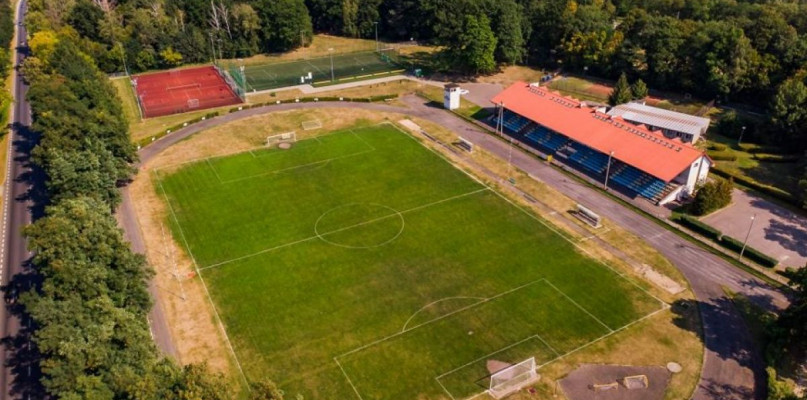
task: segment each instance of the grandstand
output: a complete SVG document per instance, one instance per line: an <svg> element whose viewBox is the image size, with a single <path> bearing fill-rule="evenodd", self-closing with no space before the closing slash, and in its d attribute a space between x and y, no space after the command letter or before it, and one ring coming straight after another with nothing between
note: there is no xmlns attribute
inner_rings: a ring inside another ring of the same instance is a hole
<svg viewBox="0 0 807 400"><path fill-rule="evenodd" d="M607 115L602 107L567 97L534 84L517 82L500 93L491 100L501 111L501 125L504 132L534 148L563 161L568 165L606 184L610 188L615 188L634 197L645 198L657 204L663 204L693 194L697 184L706 178L712 162L704 153L678 138L668 138L659 130L653 131L643 124L636 125L616 116ZM498 126L498 117L493 117Z"/></svg>

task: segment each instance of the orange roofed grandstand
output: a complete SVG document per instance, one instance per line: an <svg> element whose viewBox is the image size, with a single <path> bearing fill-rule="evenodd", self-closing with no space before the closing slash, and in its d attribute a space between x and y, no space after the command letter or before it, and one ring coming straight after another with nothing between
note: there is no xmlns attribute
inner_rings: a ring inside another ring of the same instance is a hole
<svg viewBox="0 0 807 400"><path fill-rule="evenodd" d="M641 125L633 125L618 117L611 117L605 113L603 109L587 106L585 102L564 96L539 86L522 82L516 82L491 99L493 103L513 112L595 150L605 154L613 153L613 158L636 168L665 182L670 182L704 156L703 152L677 139L668 139L660 132L654 132Z"/></svg>

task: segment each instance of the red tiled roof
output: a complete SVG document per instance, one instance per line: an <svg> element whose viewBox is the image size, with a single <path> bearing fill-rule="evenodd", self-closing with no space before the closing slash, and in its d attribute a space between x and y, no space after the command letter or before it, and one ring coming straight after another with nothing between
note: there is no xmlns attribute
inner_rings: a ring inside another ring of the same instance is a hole
<svg viewBox="0 0 807 400"><path fill-rule="evenodd" d="M613 118L603 113L599 113L578 100L566 97L542 87L533 86L524 82L516 82L490 100L497 105L503 103L505 108L600 152L607 154L613 151L614 158L667 182L673 179L704 154L700 151L688 144L666 138L659 132L653 132L642 126L633 125L617 117Z"/></svg>

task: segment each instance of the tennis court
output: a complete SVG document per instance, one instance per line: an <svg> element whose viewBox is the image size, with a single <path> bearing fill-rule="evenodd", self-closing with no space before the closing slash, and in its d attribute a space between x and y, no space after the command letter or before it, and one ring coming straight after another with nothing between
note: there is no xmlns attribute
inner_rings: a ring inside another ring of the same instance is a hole
<svg viewBox="0 0 807 400"><path fill-rule="evenodd" d="M341 54L325 57L271 64L257 65L251 65L244 67L243 74L236 65L231 65L229 69L230 73L247 92L252 92L297 85L331 81L332 80L358 79L375 75L383 74L402 69L395 61L397 57L393 51L368 52Z"/></svg>
<svg viewBox="0 0 807 400"><path fill-rule="evenodd" d="M243 102L224 76L213 66L174 70L134 76L132 82L144 117L148 118L224 106Z"/></svg>

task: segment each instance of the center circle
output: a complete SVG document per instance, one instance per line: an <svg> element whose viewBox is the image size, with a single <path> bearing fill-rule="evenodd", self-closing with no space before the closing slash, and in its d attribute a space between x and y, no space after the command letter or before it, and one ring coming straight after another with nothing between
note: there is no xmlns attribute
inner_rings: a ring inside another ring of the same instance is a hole
<svg viewBox="0 0 807 400"><path fill-rule="evenodd" d="M374 203L350 203L335 207L323 213L317 220L314 227L315 234L324 242L341 247L355 249L368 249L383 246L390 243L399 237L404 230L405 222L402 213L390 207Z"/></svg>

